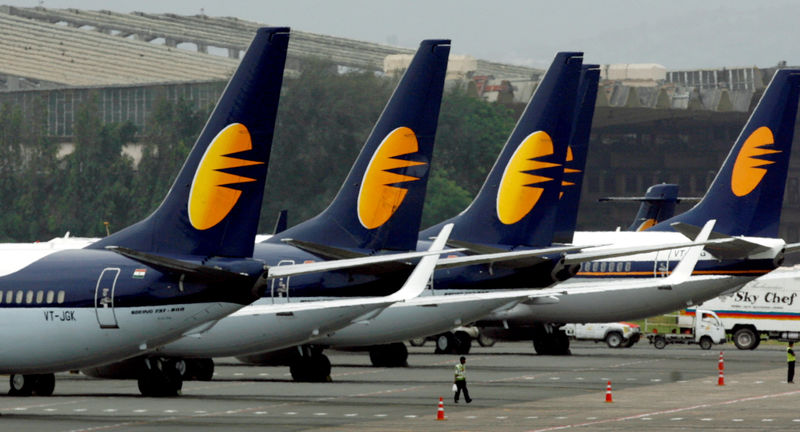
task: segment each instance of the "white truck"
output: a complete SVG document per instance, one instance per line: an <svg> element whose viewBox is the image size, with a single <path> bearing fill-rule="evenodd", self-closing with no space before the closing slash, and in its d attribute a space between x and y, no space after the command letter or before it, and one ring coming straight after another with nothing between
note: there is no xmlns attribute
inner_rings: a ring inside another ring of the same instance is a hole
<svg viewBox="0 0 800 432"><path fill-rule="evenodd" d="M800 266L789 268L780 268L745 285L738 291L705 302L697 308L715 311L719 317L727 333L732 335L732 339L737 348L744 350L756 349L761 340L800 341ZM686 319L696 313L695 309L682 310L679 319Z"/></svg>
<svg viewBox="0 0 800 432"><path fill-rule="evenodd" d="M721 344L726 342L726 332L719 318L715 312L707 310L696 309L690 319L691 325L686 327L682 327L679 319L679 324L680 330L676 329L674 333L658 333L656 332L647 334L648 341L656 348L661 349L665 348L667 344L699 344L700 348L707 350L711 348L714 344Z"/></svg>
<svg viewBox="0 0 800 432"><path fill-rule="evenodd" d="M624 322L618 322L616 323L586 323L584 324L572 323L564 325L559 329L565 332L567 336L576 340L592 340L596 342L605 341L610 348L627 348L638 342L641 336L641 328L636 324Z"/></svg>

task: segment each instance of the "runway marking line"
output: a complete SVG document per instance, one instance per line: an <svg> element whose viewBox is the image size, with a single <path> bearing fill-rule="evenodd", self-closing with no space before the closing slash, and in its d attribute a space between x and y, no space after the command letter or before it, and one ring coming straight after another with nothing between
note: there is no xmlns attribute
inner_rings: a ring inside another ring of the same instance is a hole
<svg viewBox="0 0 800 432"><path fill-rule="evenodd" d="M672 414L700 409L704 409L735 404L752 401L769 399L800 394L800 390L786 392L741 398L714 403L699 404L685 407L670 409L614 418L582 423L563 425L531 430L528 432L542 432L589 426L626 421L633 419L643 419L647 417L668 414ZM744 421L741 419L733 419L733 421Z"/></svg>

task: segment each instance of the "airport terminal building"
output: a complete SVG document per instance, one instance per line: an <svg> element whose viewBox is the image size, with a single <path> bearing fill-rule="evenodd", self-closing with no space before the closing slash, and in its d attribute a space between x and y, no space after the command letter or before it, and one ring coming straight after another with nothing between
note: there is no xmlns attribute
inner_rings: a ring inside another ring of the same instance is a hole
<svg viewBox="0 0 800 432"><path fill-rule="evenodd" d="M91 95L97 99L103 122L131 121L140 133L146 133L152 109L157 99L186 100L198 107L206 108L214 104L260 23L235 18L136 13L0 6L0 104L12 104L27 112L37 103L46 105L48 135L69 151L76 111ZM680 184L682 196L702 196L776 68L738 67L715 69L672 71L658 64L641 65L603 65L578 223L581 230L606 229L628 225L634 216L635 205L598 203L598 198L609 196L641 196L652 183L667 182ZM405 67L414 50L292 30L286 70L289 77L306 57L326 58L344 70L354 68L391 74ZM451 82L467 82L481 98L513 104L520 111L535 89L542 70L481 60L466 56L451 56L448 78ZM796 151L790 166L780 234L788 242L800 242L800 187L797 174L800 163ZM135 143L127 150L136 157Z"/></svg>

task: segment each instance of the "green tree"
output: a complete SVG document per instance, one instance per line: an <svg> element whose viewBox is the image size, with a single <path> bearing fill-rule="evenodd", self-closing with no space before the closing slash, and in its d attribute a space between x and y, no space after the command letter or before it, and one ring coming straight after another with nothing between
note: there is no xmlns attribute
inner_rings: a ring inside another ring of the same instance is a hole
<svg viewBox="0 0 800 432"><path fill-rule="evenodd" d="M166 195L200 132L208 115L208 111L204 109L196 109L190 102L183 99L173 102L161 97L156 100L154 108L149 118L148 133L139 140L142 152L133 189L132 213L136 220L143 218L157 207Z"/></svg>
<svg viewBox="0 0 800 432"><path fill-rule="evenodd" d="M91 97L78 108L75 123L74 151L64 158L64 191L61 197L61 231L70 231L89 236L105 235L104 222L109 222L112 228L123 227L136 220L137 215L131 214L131 194L133 179L133 160L122 153L123 146L134 139L135 128L131 123L111 124L101 125L96 98Z"/></svg>
<svg viewBox="0 0 800 432"><path fill-rule="evenodd" d="M271 230L280 209L289 209L290 224L294 225L315 215L326 207L336 194L387 100L394 85L393 81L377 77L373 73L357 71L339 74L331 62L319 61L304 61L299 76L285 81L278 114L275 137L272 150L261 222L261 231Z"/></svg>

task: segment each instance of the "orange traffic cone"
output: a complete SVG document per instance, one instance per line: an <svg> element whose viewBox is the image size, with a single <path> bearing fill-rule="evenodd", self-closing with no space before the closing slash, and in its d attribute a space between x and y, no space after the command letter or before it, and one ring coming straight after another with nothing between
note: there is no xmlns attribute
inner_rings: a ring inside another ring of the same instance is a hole
<svg viewBox="0 0 800 432"><path fill-rule="evenodd" d="M718 380L718 386L724 386L724 363L723 354L721 351L718 366L719 371Z"/></svg>
<svg viewBox="0 0 800 432"><path fill-rule="evenodd" d="M723 352L720 352L719 362L718 366L719 370L724 370L724 363Z"/></svg>
<svg viewBox="0 0 800 432"><path fill-rule="evenodd" d="M444 410L443 399L441 396L439 402L438 407L437 416L436 421L442 420L446 420Z"/></svg>
<svg viewBox="0 0 800 432"><path fill-rule="evenodd" d="M606 391L605 402L609 403L613 402L612 396L612 392L611 383L612 382L608 381Z"/></svg>

